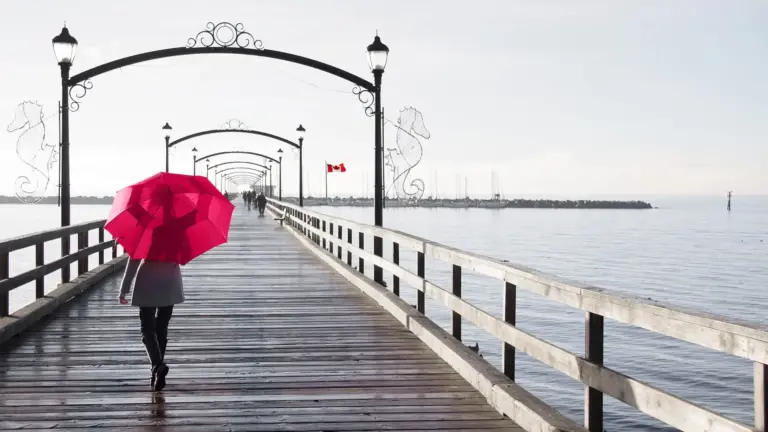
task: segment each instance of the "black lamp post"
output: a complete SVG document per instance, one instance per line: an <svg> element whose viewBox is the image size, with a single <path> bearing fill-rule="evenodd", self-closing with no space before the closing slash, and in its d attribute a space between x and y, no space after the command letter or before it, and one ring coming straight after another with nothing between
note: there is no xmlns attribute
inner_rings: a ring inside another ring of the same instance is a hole
<svg viewBox="0 0 768 432"><path fill-rule="evenodd" d="M381 89L382 77L388 58L389 48L382 42L377 34L373 42L367 47L368 55L369 65L374 76L375 106L374 116L375 118L375 191L374 195L375 221L375 226L383 226L383 175L382 156L383 152L382 135L382 128L383 124L381 104ZM379 257L383 257L383 242L381 237L374 236L374 254ZM381 267L374 266L374 281L383 283L383 273Z"/></svg>
<svg viewBox="0 0 768 432"><path fill-rule="evenodd" d="M206 177L209 181L210 162L210 159L206 159Z"/></svg>
<svg viewBox="0 0 768 432"><path fill-rule="evenodd" d="M193 155L193 175L196 175L196 171L197 155L198 149L197 151L196 147L193 147L192 151Z"/></svg>
<svg viewBox="0 0 768 432"><path fill-rule="evenodd" d="M169 172L169 143L171 135L172 128L167 121L166 123L162 128L163 133L165 141L165 172Z"/></svg>
<svg viewBox="0 0 768 432"><path fill-rule="evenodd" d="M279 184L279 191L278 198L281 202L282 200L282 153L283 153L282 149L279 149L277 153L279 154L279 163L278 161L279 169L279 176L278 180Z"/></svg>
<svg viewBox="0 0 768 432"><path fill-rule="evenodd" d="M70 69L74 60L78 43L76 39L71 35L65 25L60 34L52 39L52 43L55 56L60 67L61 77L61 141L60 146L61 170L60 175L61 209L61 227L70 226L70 183L69 160L69 79ZM70 236L62 236L61 241L61 257L69 255ZM61 270L62 282L68 282L70 275L70 266L66 265Z"/></svg>
<svg viewBox="0 0 768 432"><path fill-rule="evenodd" d="M300 173L299 178L299 205L303 208L303 142L306 131L301 124L296 130L298 132L299 150L299 169Z"/></svg>

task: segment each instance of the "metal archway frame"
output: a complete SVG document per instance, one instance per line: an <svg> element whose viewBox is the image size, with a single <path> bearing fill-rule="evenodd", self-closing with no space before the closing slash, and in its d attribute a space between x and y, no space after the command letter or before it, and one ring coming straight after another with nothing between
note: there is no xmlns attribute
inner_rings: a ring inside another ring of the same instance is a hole
<svg viewBox="0 0 768 432"><path fill-rule="evenodd" d="M268 186L270 192L268 196L272 197L274 196L273 191L272 172L270 167L264 170L259 170L255 168L245 167L231 167L233 168L228 168L222 171L218 171L216 174L230 175L229 172L233 175L252 174L256 173L262 175L260 177L264 179L264 186Z"/></svg>
<svg viewBox="0 0 768 432"><path fill-rule="evenodd" d="M199 32L194 38L189 38L186 47L178 47L146 52L126 57L97 66L70 77L71 62L60 63L62 97L61 102L60 132L61 142L60 154L61 214L61 226L69 226L71 206L69 144L69 112L79 110L80 101L93 86L89 79L120 68L153 60L190 55L209 54L227 54L244 55L274 59L293 63L316 69L349 81L355 85L352 91L364 105L366 114L375 118L375 130L374 134L375 148L375 225L383 226L383 190L381 80L384 70L373 70L374 83L331 65L305 57L280 51L263 49L261 41L256 39L249 33L244 31L244 27L241 23L233 24L224 22L215 24L209 21L204 30ZM374 237L374 252L378 257L383 255L383 243L381 237ZM61 244L62 256L69 255L69 239L63 239ZM374 279L378 282L382 283L382 270L377 266L374 270ZM224 40L218 32L220 28L227 29L232 37ZM62 282L69 282L69 271L62 271ZM61 32L69 34L65 28Z"/></svg>
<svg viewBox="0 0 768 432"><path fill-rule="evenodd" d="M260 153L244 151L236 150L231 151L226 151L213 153L203 156L199 158L195 155L193 157L193 175L195 172L197 163L203 160L222 155L229 154L245 154L264 158L276 163L281 163L281 161Z"/></svg>
<svg viewBox="0 0 768 432"><path fill-rule="evenodd" d="M278 163L278 199L282 201L282 157L280 155ZM208 167L212 169L219 166L230 164L234 164L238 163L247 164L258 166L271 170L271 168L254 162L246 161L227 161ZM302 189L300 186L299 190L299 194L302 195ZM302 179L301 172L299 178L300 182Z"/></svg>
<svg viewBox="0 0 768 432"><path fill-rule="evenodd" d="M267 166L253 162L247 161L228 161L226 162L218 163L207 168L212 169L224 165L240 163L238 164L245 164L257 166L267 169L270 169ZM279 161L278 164L280 163Z"/></svg>
<svg viewBox="0 0 768 432"><path fill-rule="evenodd" d="M299 175L300 195L302 194L303 178L303 140L299 140L299 145L285 138L276 135L261 131L246 129L213 129L190 134L166 144L165 152L166 172L169 172L169 152L170 148L185 141L202 136L221 133L244 133L253 135L262 136L287 144L299 150Z"/></svg>

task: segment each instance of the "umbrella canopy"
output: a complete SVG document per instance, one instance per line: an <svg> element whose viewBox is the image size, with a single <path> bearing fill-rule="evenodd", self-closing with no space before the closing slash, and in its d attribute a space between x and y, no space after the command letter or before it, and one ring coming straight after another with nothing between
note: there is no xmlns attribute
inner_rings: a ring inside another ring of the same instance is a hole
<svg viewBox="0 0 768 432"><path fill-rule="evenodd" d="M147 179L118 191L115 197L105 228L125 250L131 258L172 262L184 264L213 248L227 241L230 223L234 206L206 177L167 173L159 173Z"/></svg>

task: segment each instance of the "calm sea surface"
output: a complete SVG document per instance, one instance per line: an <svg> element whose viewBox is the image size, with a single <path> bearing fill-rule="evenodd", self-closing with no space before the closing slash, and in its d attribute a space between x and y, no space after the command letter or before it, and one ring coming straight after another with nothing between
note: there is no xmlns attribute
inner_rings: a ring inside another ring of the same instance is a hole
<svg viewBox="0 0 768 432"><path fill-rule="evenodd" d="M384 225L452 246L525 265L563 277L664 302L768 325L768 197L735 197L733 212L727 213L723 198L670 198L653 200L656 210L434 209L386 209ZM697 346L606 320L605 337L605 362L607 366L749 424L753 423L752 367L749 362ZM576 353L583 353L584 313L519 289L517 319L519 328ZM522 386L569 416L580 421L583 417L583 386L518 352L517 379ZM58 207L49 205L0 205L0 239L55 227L59 219ZM503 289L501 282L464 272L463 297L493 314L501 316ZM673 430L606 396L607 430ZM466 344L479 343L481 354L493 364L500 366L500 342L465 321L464 338ZM427 259L426 266L427 279L450 289L451 266ZM317 208L313 209L362 222L372 223L372 208ZM105 218L109 206L73 206L72 223ZM31 269L34 264L33 248L11 255L11 274ZM427 315L448 330L451 315L437 303L427 299ZM11 309L19 308L33 299L34 285L12 292ZM51 242L46 249L46 262L58 257L59 242ZM400 292L409 303L416 304L415 291L403 283ZM415 255L401 252L401 263L415 272ZM52 287L59 277L56 273L47 279ZM391 248L385 244L385 254L391 257Z"/></svg>

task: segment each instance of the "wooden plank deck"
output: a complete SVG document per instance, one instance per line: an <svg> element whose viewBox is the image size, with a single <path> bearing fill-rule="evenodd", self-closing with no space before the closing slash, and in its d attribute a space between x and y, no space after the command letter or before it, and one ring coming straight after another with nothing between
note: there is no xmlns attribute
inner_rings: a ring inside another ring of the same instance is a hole
<svg viewBox="0 0 768 432"><path fill-rule="evenodd" d="M239 206L234 215L229 242L183 268L187 301L174 309L166 358L170 368L166 390L155 394L149 390L147 357L141 345L137 309L117 304L117 276L57 311L51 319L24 333L19 339L0 348L0 430L74 430L84 428L114 431L300 431L439 430L446 431L491 430L522 431L519 427L493 410L481 395L385 311L306 250L268 217L260 218Z"/></svg>

